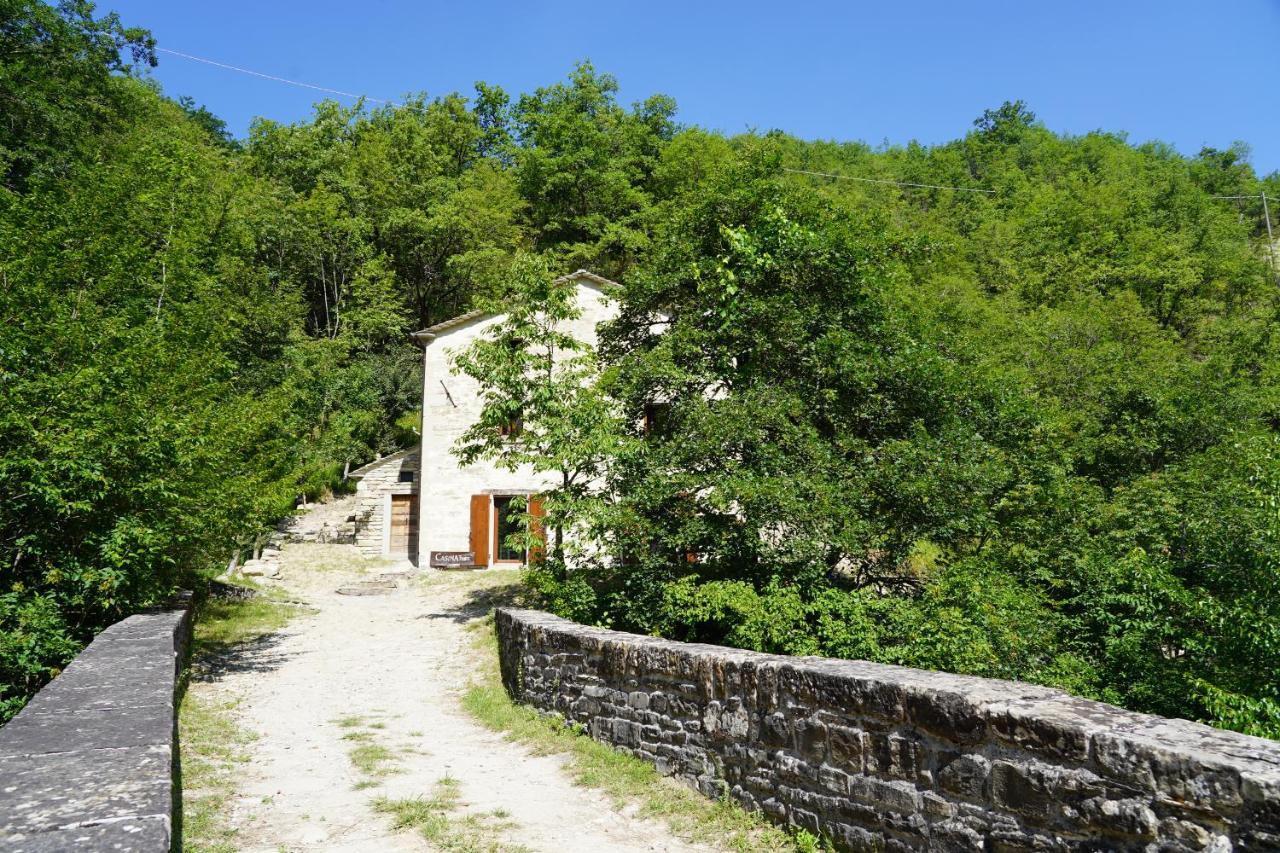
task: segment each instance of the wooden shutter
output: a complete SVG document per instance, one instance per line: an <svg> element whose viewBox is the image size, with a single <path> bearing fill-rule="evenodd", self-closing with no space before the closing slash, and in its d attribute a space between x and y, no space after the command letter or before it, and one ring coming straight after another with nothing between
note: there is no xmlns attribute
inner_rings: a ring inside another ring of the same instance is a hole
<svg viewBox="0 0 1280 853"><path fill-rule="evenodd" d="M530 517L530 531L534 540L529 552L529 564L534 565L544 562L545 557L545 530L544 526L545 510L541 496L530 496L528 503L528 513Z"/></svg>
<svg viewBox="0 0 1280 853"><path fill-rule="evenodd" d="M489 566L490 514L490 495L472 495L470 509L470 549L474 554L474 563L478 566Z"/></svg>

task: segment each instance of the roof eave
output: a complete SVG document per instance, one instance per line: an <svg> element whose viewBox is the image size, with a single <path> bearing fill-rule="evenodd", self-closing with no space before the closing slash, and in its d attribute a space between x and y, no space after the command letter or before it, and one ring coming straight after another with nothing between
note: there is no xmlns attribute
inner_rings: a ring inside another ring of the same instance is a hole
<svg viewBox="0 0 1280 853"><path fill-rule="evenodd" d="M440 322L410 334L411 339L420 346L426 347L440 335L473 321L495 316L505 312L483 309L477 309ZM583 269L555 278L556 283L575 281L584 283L603 292L621 290L622 286L618 283Z"/></svg>

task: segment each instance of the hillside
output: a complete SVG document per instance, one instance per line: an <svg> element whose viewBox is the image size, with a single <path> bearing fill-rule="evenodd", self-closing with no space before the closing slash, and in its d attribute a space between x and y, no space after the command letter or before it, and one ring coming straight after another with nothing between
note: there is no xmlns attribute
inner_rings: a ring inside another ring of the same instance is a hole
<svg viewBox="0 0 1280 853"><path fill-rule="evenodd" d="M616 80L584 62L563 81L514 97L493 86L376 109L320 102L311 121L290 125L263 119L240 141L203 107L168 98L144 78L156 47L148 34L80 9L21 1L0 44L0 409L0 720L10 715L104 625L218 569L306 496L342 487L342 471L412 439L400 423L418 404L419 367L407 333L483 303L528 295L513 286L529 271L587 268L624 283L623 320L608 333L605 392L620 411L621 452L607 464L608 493L562 511L586 513L614 562L567 556L532 578L559 613L623 628L786 653L854 657L1047 683L1138 709L1280 738L1280 517L1280 370L1275 271L1266 264L1262 194L1280 198L1280 174L1256 176L1242 147L1185 155L1160 144L1131 145L1121 133L1056 136L1021 102L993 108L945 145L873 148L858 142L803 141L779 131L730 137L681 124L670 97L619 105ZM663 425L646 437L632 427L645 405L663 403ZM661 311L673 321L660 340L646 320Z"/></svg>

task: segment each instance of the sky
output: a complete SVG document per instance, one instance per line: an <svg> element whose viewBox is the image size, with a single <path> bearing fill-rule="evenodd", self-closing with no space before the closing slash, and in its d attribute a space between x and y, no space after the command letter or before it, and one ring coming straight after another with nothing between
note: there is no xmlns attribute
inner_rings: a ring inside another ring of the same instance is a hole
<svg viewBox="0 0 1280 853"><path fill-rule="evenodd" d="M99 0L99 11L117 10L126 24L149 27L163 48L313 85L397 101L408 92L469 93L479 79L517 94L562 80L584 58L618 78L625 104L659 92L676 98L681 122L731 133L780 129L806 139L939 143L962 136L984 109L1021 98L1052 131L1078 134L1097 129L1127 133L1132 143L1161 139L1187 154L1244 140L1260 174L1280 170L1280 0L1109 0L990 2L983 0L780 2L700 0L635 2L371 0L359 2ZM189 95L224 119L238 137L258 115L286 122L306 119L315 100L331 96L162 53L153 75L171 97Z"/></svg>

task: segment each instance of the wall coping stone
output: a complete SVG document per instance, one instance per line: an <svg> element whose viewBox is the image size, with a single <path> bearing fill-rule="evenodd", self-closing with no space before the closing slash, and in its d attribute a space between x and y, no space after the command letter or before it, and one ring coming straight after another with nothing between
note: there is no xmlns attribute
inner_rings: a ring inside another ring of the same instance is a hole
<svg viewBox="0 0 1280 853"><path fill-rule="evenodd" d="M191 595L182 594L167 606L128 617L104 630L52 681L36 694L21 712L0 729L0 851L104 850L165 853L175 847L180 793L177 788L178 748L176 729L177 691L190 637Z"/></svg>

